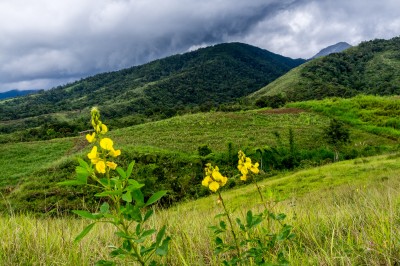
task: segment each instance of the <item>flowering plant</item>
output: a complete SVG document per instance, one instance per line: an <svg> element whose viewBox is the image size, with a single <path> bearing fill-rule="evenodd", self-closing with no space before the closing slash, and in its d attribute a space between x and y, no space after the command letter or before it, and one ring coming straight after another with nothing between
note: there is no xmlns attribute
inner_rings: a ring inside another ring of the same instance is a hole
<svg viewBox="0 0 400 266"><path fill-rule="evenodd" d="M239 218L235 218L236 226L233 222L232 212L227 207L219 189L226 184L227 180L219 171L218 166L213 166L210 164L206 164L205 171L206 175L201 184L207 187L213 192L218 193L218 199L221 203L225 213L218 214L215 218L220 218L219 224L210 226L215 236L215 247L214 252L218 255L226 254L223 263L225 265L284 265L288 264L283 252L279 243L290 240L294 237L291 226L283 223L286 215L282 213L277 215L270 211L267 204L264 200L262 192L255 179L254 180L261 200L265 207L264 211L258 214L253 214L252 210L247 210L245 222ZM238 153L238 165L237 167L241 174L240 179L246 181L249 175L259 173L259 164L255 163L240 150ZM280 229L276 232L271 229L271 221L276 221ZM258 228L267 220L267 227ZM227 236L228 233L232 236L233 242ZM225 217L228 222L228 224L220 217Z"/></svg>
<svg viewBox="0 0 400 266"><path fill-rule="evenodd" d="M149 228L146 223L153 214L153 208L148 208L166 194L166 190L157 192L146 201L141 189L144 185L139 183L131 177L134 165L133 161L125 171L114 162L115 158L121 155L121 150L114 148L114 143L111 139L103 136L108 132L108 128L100 119L100 111L96 108L92 108L91 113L91 123L93 127L93 132L86 135L87 142L95 144L87 155L90 163L78 158L79 164L76 169L76 179L58 183L61 185L85 185L94 187L100 191L94 196L102 198L103 203L97 213L92 213L82 210L74 210L73 213L92 221L76 238L75 241L79 241L88 234L96 223L108 223L113 225L116 229L115 233L120 239L119 246L113 246L110 255L121 259L137 261L141 265L155 265L155 261L151 258L155 255L163 256L167 254L170 237L166 235L166 227L164 226L158 231L153 228ZM100 260L95 265L116 265L113 261ZM150 236L157 235L150 240Z"/></svg>

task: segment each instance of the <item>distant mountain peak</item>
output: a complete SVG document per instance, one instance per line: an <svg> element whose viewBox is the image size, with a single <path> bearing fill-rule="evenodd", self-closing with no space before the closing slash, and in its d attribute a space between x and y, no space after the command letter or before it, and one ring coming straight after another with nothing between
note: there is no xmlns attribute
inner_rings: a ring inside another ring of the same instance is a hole
<svg viewBox="0 0 400 266"><path fill-rule="evenodd" d="M319 57L328 55L332 53L338 53L343 51L353 46L351 45L346 42L339 42L335 44L327 47L321 50L317 54L310 58L311 59L317 58Z"/></svg>

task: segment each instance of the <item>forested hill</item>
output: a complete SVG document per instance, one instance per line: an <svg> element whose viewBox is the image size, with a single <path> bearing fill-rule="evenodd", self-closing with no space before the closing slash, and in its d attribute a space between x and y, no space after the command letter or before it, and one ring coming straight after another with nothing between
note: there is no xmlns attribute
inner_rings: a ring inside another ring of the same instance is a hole
<svg viewBox="0 0 400 266"><path fill-rule="evenodd" d="M38 90L9 90L11 91L1 92L0 95L0 100L3 99L15 97L21 96L38 92Z"/></svg>
<svg viewBox="0 0 400 266"><path fill-rule="evenodd" d="M256 47L240 43L227 43L200 49L195 51L169 57L151 62L147 64L113 72L100 74L63 86L29 96L6 101L0 102L0 120L9 120L30 117L50 113L74 110L79 110L96 105L109 117L121 117L134 114L142 114L149 116L156 114L165 114L169 117L180 110L203 105L212 106L233 101L238 98L245 96L261 88L293 68L303 63L302 59L293 60Z"/></svg>
<svg viewBox="0 0 400 266"><path fill-rule="evenodd" d="M281 95L287 100L293 101L315 99L319 99L336 96L343 97L351 97L361 93L365 94L388 95L400 94L400 36L389 40L375 40L361 43L360 45L348 49L340 53L336 53L320 58L314 59L291 71L265 87L250 96L252 100L260 102L274 95Z"/></svg>

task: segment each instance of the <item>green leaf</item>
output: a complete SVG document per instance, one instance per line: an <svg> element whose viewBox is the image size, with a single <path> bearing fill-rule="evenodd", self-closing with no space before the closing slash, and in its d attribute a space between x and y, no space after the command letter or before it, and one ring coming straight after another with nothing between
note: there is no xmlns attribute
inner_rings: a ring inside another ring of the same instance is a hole
<svg viewBox="0 0 400 266"><path fill-rule="evenodd" d="M218 214L214 217L215 219L226 216L227 215L225 211L224 213L220 213Z"/></svg>
<svg viewBox="0 0 400 266"><path fill-rule="evenodd" d="M139 190L133 190L132 192L131 190L131 194L133 198L136 202L138 206L143 206L144 204L144 197L141 191Z"/></svg>
<svg viewBox="0 0 400 266"><path fill-rule="evenodd" d="M135 161L132 161L129 165L126 172L126 177L129 178L132 172L133 168L135 164Z"/></svg>
<svg viewBox="0 0 400 266"><path fill-rule="evenodd" d="M132 196L130 191L126 192L126 193L122 195L122 200L126 201L127 202L132 202Z"/></svg>
<svg viewBox="0 0 400 266"><path fill-rule="evenodd" d="M247 213L246 217L247 227L251 227L253 218L253 215L251 210L250 209Z"/></svg>
<svg viewBox="0 0 400 266"><path fill-rule="evenodd" d="M120 167L117 167L116 170L118 172L122 179L126 179L126 174L124 170Z"/></svg>
<svg viewBox="0 0 400 266"><path fill-rule="evenodd" d="M116 235L122 238L127 239L133 239L135 238L131 236L126 234L126 233L120 231L116 231L118 232L115 232L115 236Z"/></svg>
<svg viewBox="0 0 400 266"><path fill-rule="evenodd" d="M98 216L96 216L91 213L87 211L79 210L72 210L72 212L84 218L85 218L89 219L94 220L98 219Z"/></svg>
<svg viewBox="0 0 400 266"><path fill-rule="evenodd" d="M151 196L147 202L146 202L145 206L148 206L156 202L157 201L167 193L167 191L159 191L157 192Z"/></svg>
<svg viewBox="0 0 400 266"><path fill-rule="evenodd" d="M82 167L87 169L90 168L90 167L87 162L80 158L77 158L78 162Z"/></svg>
<svg viewBox="0 0 400 266"><path fill-rule="evenodd" d="M104 214L109 212L109 204L106 202L105 202L101 205L100 209L100 213Z"/></svg>
<svg viewBox="0 0 400 266"><path fill-rule="evenodd" d="M73 241L78 242L89 233L95 224L96 223L93 223L89 224L86 228L85 227L82 231L75 239L75 240Z"/></svg>
<svg viewBox="0 0 400 266"><path fill-rule="evenodd" d="M131 212L130 214L133 219L137 222L139 223L142 222L142 215L140 210L139 207L132 207Z"/></svg>
<svg viewBox="0 0 400 266"><path fill-rule="evenodd" d="M286 214L282 213L281 213L277 215L275 219L278 221L281 221L285 219L286 218Z"/></svg>
<svg viewBox="0 0 400 266"><path fill-rule="evenodd" d="M216 245L219 246L224 244L222 239L220 237L216 237L215 242Z"/></svg>
<svg viewBox="0 0 400 266"><path fill-rule="evenodd" d="M136 234L136 235L140 235L141 228L141 224L139 223L138 223L135 230Z"/></svg>
<svg viewBox="0 0 400 266"><path fill-rule="evenodd" d="M123 193L120 191L106 191L99 193L95 194L96 197L104 197L114 195L120 195Z"/></svg>
<svg viewBox="0 0 400 266"><path fill-rule="evenodd" d="M161 245L156 249L156 254L160 256L164 256L168 254L168 246L169 242L171 239L170 237L166 237L163 241Z"/></svg>
<svg viewBox="0 0 400 266"><path fill-rule="evenodd" d="M95 265L96 266L115 266L116 264L116 263L112 261L100 260L96 262Z"/></svg>
<svg viewBox="0 0 400 266"><path fill-rule="evenodd" d="M144 238L149 236L156 232L156 231L155 229L152 229L144 231L141 235L141 238Z"/></svg>
<svg viewBox="0 0 400 266"><path fill-rule="evenodd" d="M166 226L164 225L158 233L156 237L156 246L158 246L161 242L161 241L163 238L165 234L166 230Z"/></svg>
<svg viewBox="0 0 400 266"><path fill-rule="evenodd" d="M149 209L146 213L143 219L143 221L145 221L149 219L152 215L154 212L152 209Z"/></svg>
<svg viewBox="0 0 400 266"><path fill-rule="evenodd" d="M142 184L136 183L138 184L133 184L128 186L126 189L127 190L131 191L138 190L144 186L144 184Z"/></svg>
<svg viewBox="0 0 400 266"><path fill-rule="evenodd" d="M87 182L87 178L90 176L91 172L87 170L87 169L80 166L77 166L75 171L76 171L77 176L76 178L77 180L82 182L86 184Z"/></svg>
<svg viewBox="0 0 400 266"><path fill-rule="evenodd" d="M226 223L224 221L220 221L220 228L226 230Z"/></svg>

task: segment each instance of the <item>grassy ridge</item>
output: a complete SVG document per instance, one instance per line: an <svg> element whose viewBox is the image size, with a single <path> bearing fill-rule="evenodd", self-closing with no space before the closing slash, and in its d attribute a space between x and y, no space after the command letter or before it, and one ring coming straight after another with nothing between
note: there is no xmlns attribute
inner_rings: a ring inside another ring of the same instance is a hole
<svg viewBox="0 0 400 266"><path fill-rule="evenodd" d="M384 97L365 95L360 95L353 98L346 99L338 98L329 98L319 101L312 101L300 102L288 104L288 106L307 109L321 113L327 116L339 119L361 130L375 134L395 139L400 138L400 104L399 97L395 96L388 96Z"/></svg>
<svg viewBox="0 0 400 266"><path fill-rule="evenodd" d="M276 212L284 212L288 215L286 223L293 225L297 238L286 249L292 265L392 265L400 260L400 247L399 242L400 226L398 222L400 215L398 206L400 197L399 186L400 164L398 155L358 159L329 165L310 170L304 170L294 174L284 175L260 182L265 194L268 189L273 191L273 198L285 198L274 207ZM108 252L104 246L112 243L115 239L110 228L99 225L79 244L72 244L73 239L88 222L71 218L56 218L39 219L28 216L1 216L0 220L2 240L0 244L0 265L31 264L51 264L74 265L91 264L98 259L105 258ZM157 212L152 222L158 227L167 224L169 234L173 236L170 253L164 262L170 265L217 265L221 262L213 255L213 243L210 239L210 232L206 225L214 223L214 216L222 211L214 196L178 205L168 210ZM250 184L241 188L222 192L225 200L231 209L236 208L235 215L241 216L241 209L253 207L254 212L258 210L254 186Z"/></svg>

